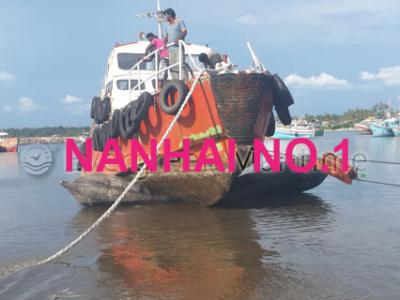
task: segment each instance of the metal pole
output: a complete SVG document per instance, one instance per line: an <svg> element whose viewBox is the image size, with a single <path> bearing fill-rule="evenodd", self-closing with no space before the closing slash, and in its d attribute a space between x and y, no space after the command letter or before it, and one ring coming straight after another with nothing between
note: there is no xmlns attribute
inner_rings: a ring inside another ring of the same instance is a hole
<svg viewBox="0 0 400 300"><path fill-rule="evenodd" d="M155 70L156 76L155 83L156 81L155 87L155 91L159 90L158 89L158 81L159 73L158 75L159 69L159 61L158 57L159 51L157 51L155 57Z"/></svg>
<svg viewBox="0 0 400 300"><path fill-rule="evenodd" d="M178 59L179 63L179 80L182 80L182 42L180 39L179 44L179 61Z"/></svg>
<svg viewBox="0 0 400 300"><path fill-rule="evenodd" d="M158 34L159 38L162 38L162 28L161 21L159 18L158 23ZM160 15L161 12L161 7L160 0L157 0L157 10Z"/></svg>

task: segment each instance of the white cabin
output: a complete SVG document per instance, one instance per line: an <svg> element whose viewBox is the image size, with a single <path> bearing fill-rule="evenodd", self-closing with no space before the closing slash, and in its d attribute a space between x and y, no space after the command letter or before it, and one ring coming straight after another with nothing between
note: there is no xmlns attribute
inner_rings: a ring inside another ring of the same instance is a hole
<svg viewBox="0 0 400 300"><path fill-rule="evenodd" d="M140 41L121 45L116 45L109 56L103 86L101 92L101 98L108 96L111 98L112 110L120 109L127 105L128 103L137 99L144 90L152 94L156 93L156 88L158 68L155 64L156 58L149 62L142 62L139 66L138 62L144 58L146 49L149 45L149 41ZM187 63L192 70L195 76L201 65L199 61L199 55L202 53L211 54L212 50L208 47L192 44L185 44L185 58Z"/></svg>

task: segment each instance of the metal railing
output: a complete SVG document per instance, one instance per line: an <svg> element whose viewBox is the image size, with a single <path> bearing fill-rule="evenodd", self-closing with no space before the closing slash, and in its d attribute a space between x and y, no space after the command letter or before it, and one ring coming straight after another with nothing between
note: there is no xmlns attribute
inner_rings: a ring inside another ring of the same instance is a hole
<svg viewBox="0 0 400 300"><path fill-rule="evenodd" d="M179 80L183 80L183 69L186 65L185 56L183 55L184 49L187 45L184 41L180 40L178 45L179 49L179 55L178 62L174 64L168 66L162 69L159 69L159 58L160 52L166 48L168 49L177 45L174 43L168 44L166 47L155 50L145 56L134 65L129 71L128 76L129 98L130 103L133 90L134 91L142 92L142 85L151 80L155 78L155 89L154 93L156 93L159 85L159 75L164 74L173 68L178 67ZM140 68L143 63L148 61L149 58L154 57L155 63L154 70L149 70L153 73L142 80L141 68ZM138 83L133 87L131 87L132 72L136 72L138 76L137 77ZM203 70L199 67L191 54L187 54L187 55L198 72Z"/></svg>

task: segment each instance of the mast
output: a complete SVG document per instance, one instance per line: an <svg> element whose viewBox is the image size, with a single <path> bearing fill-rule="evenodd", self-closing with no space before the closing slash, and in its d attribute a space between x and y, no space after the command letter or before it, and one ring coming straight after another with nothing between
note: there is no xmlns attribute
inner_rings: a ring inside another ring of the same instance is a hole
<svg viewBox="0 0 400 300"><path fill-rule="evenodd" d="M136 17L149 18L154 18L158 24L158 35L161 39L162 35L162 22L164 22L164 16L162 12L161 7L160 0L155 0L157 1L156 4L157 8L156 12L146 12L141 14L137 14L135 15Z"/></svg>
<svg viewBox="0 0 400 300"><path fill-rule="evenodd" d="M161 16L161 7L160 0L157 0L157 9L158 17L157 21L158 23L158 37L161 38L162 38L162 24L161 26L162 20L160 16Z"/></svg>

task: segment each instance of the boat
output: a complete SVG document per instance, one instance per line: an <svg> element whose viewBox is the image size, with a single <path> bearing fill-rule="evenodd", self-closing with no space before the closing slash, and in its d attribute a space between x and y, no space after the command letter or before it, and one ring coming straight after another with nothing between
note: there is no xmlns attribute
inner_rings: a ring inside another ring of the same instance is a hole
<svg viewBox="0 0 400 300"><path fill-rule="evenodd" d="M320 128L317 129L314 124L310 123L303 119L299 119L297 120L293 120L292 124L286 126L280 123L276 128L274 138L281 139L307 138L312 138L318 135L319 136L323 135L323 130Z"/></svg>
<svg viewBox="0 0 400 300"><path fill-rule="evenodd" d="M388 122L384 120L379 120L372 123L371 124L371 129L373 133L373 137L394 137L395 135L393 130Z"/></svg>
<svg viewBox="0 0 400 300"><path fill-rule="evenodd" d="M374 122L370 119L367 119L360 122L361 123L356 123L354 126L355 129L357 134L360 135L372 135L373 133L371 127L371 123Z"/></svg>
<svg viewBox="0 0 400 300"><path fill-rule="evenodd" d="M0 132L0 153L3 152L17 152L18 150L18 145L19 141L17 137L9 137L8 133L4 132Z"/></svg>
<svg viewBox="0 0 400 300"><path fill-rule="evenodd" d="M324 128L321 126L323 125L317 124L313 126L315 126L315 136L320 136L320 137L324 135Z"/></svg>
<svg viewBox="0 0 400 300"><path fill-rule="evenodd" d="M400 136L400 119L398 118L392 118L385 120L385 121L391 129L392 129L395 136Z"/></svg>
<svg viewBox="0 0 400 300"><path fill-rule="evenodd" d="M234 193L243 195L242 201L246 201L245 195L256 187L267 197L274 192L283 193L299 193L314 188L323 182L328 174L349 185L356 176L355 169L341 170L341 158L328 159L329 169L323 169L327 159L319 158L315 170L305 174L299 174L287 171L271 172L265 166L257 173L251 160L232 171L221 171L213 165L205 166L198 173L191 167L198 164L201 157L210 158L210 151L203 152L203 147L207 141L213 141L225 170L227 170L230 142L235 139L239 155L251 151L254 141L272 137L275 132L274 108L282 124L290 125L292 120L288 107L295 103L290 92L279 76L268 71L257 56L251 44L247 43L252 63L247 70L236 70L229 57L223 55L224 59L219 68L210 69L200 65L200 55L210 55L217 52L207 46L180 41L178 47L185 56L185 62L181 58L177 64L160 70L158 65L159 49L145 55L149 42L138 41L114 46L109 57L103 86L98 96L93 97L90 115L93 121L90 144L83 144L82 152L93 146L93 152L90 171L82 167L81 176L72 182L60 182L83 206L111 205L136 176L138 166L143 165L145 159L139 157L137 162L133 158L132 141L136 141L146 153L151 153L155 142L161 145L164 135L168 134L168 150L164 147L157 148L158 165L156 171L147 170L138 180L134 187L127 192L122 203L131 204L159 201L186 201L208 206L216 205ZM182 172L185 159L181 157L170 160L170 154L183 151L190 151L190 171ZM127 170L121 170L117 164L105 164L98 173L104 154L111 159L121 158ZM160 36L164 15L158 4L157 12L143 14L157 19ZM118 151L109 151L109 139L116 141ZM172 79L172 67L178 67L178 79ZM161 170L166 160L171 165L168 173ZM168 75L167 80L160 79L160 75L164 76L166 70ZM189 78L185 78L185 68L189 73ZM281 162L283 169L286 162Z"/></svg>

